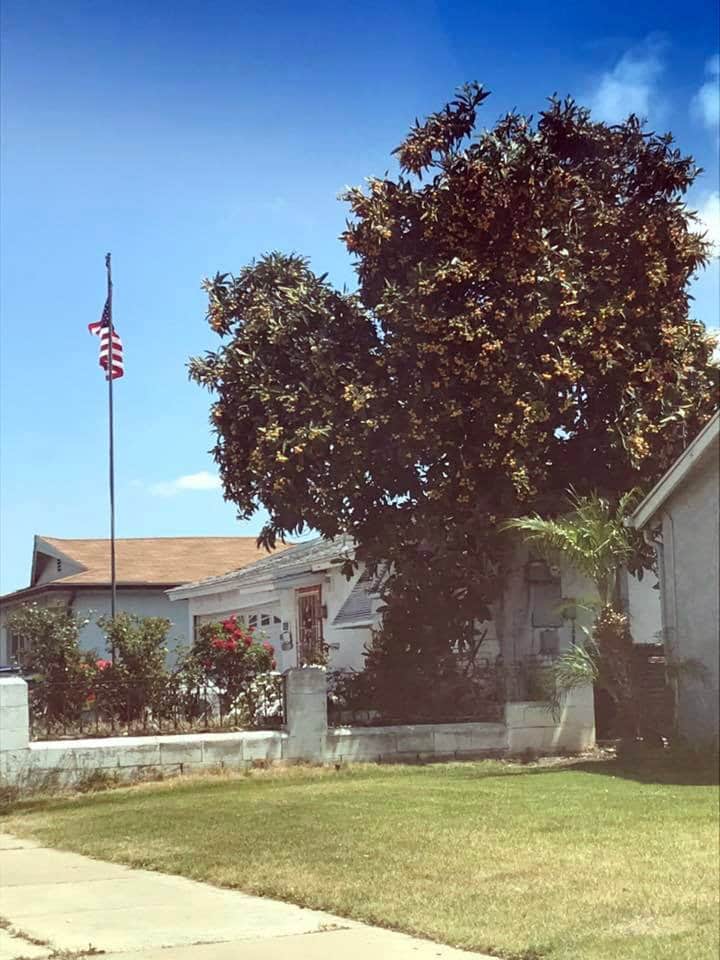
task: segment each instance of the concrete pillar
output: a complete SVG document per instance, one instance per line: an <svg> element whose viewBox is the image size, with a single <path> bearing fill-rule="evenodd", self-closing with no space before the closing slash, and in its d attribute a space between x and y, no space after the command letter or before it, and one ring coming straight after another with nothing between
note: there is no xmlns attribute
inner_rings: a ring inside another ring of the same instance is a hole
<svg viewBox="0 0 720 960"><path fill-rule="evenodd" d="M23 760L29 753L29 731L28 690L26 682L19 676L0 677L0 778L11 783L15 778L15 772L23 766Z"/></svg>
<svg viewBox="0 0 720 960"><path fill-rule="evenodd" d="M285 672L285 719L288 736L287 747L287 759L322 762L324 756L327 731L327 684L325 667L310 666L303 668L293 668Z"/></svg>

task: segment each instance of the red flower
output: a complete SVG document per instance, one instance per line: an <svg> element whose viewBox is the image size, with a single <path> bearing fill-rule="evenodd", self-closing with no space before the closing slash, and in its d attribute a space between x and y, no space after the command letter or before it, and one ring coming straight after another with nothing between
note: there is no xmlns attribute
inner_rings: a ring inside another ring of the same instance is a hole
<svg viewBox="0 0 720 960"><path fill-rule="evenodd" d="M212 639L211 646L215 649L219 650L224 648L226 642L222 638L216 637Z"/></svg>
<svg viewBox="0 0 720 960"><path fill-rule="evenodd" d="M232 615L231 617L223 621L222 622L222 626L228 631L234 631L236 628L236 616Z"/></svg>
<svg viewBox="0 0 720 960"><path fill-rule="evenodd" d="M91 692L87 696L87 702L90 703L94 703L96 700L96 694Z"/></svg>
<svg viewBox="0 0 720 960"><path fill-rule="evenodd" d="M269 653L274 653L274 647L267 641L262 644L264 650Z"/></svg>
<svg viewBox="0 0 720 960"><path fill-rule="evenodd" d="M96 666L98 670L104 670L108 668L112 665L110 660L98 659L96 662Z"/></svg>
<svg viewBox="0 0 720 960"><path fill-rule="evenodd" d="M271 669L275 670L276 668L277 670L277 663L275 659L274 658L271 662Z"/></svg>
<svg viewBox="0 0 720 960"><path fill-rule="evenodd" d="M245 636L243 640L244 644L246 647L250 647L252 644L252 638L249 636Z"/></svg>
<svg viewBox="0 0 720 960"><path fill-rule="evenodd" d="M226 650L231 651L235 651L238 645L235 639L231 639L226 640L224 645Z"/></svg>

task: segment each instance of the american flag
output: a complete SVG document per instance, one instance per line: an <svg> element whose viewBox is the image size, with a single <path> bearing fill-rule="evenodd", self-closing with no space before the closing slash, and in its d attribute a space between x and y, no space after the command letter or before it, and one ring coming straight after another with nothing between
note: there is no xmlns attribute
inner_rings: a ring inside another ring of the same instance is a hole
<svg viewBox="0 0 720 960"><path fill-rule="evenodd" d="M89 333L100 337L99 364L106 372L106 379L110 379L108 373L110 349L111 307L109 297L105 303L100 321L88 324ZM121 340L113 324L112 329L112 380L122 377L124 373L123 362L123 348Z"/></svg>

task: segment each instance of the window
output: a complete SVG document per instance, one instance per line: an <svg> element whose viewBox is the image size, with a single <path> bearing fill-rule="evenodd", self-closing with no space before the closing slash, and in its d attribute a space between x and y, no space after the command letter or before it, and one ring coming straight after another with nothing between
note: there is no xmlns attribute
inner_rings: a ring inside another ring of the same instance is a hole
<svg viewBox="0 0 720 960"><path fill-rule="evenodd" d="M563 619L561 614L562 602L561 583L559 579L553 579L545 582L534 582L531 587L532 593L531 599L532 607L532 627L558 628L563 625Z"/></svg>
<svg viewBox="0 0 720 960"><path fill-rule="evenodd" d="M21 654L25 652L29 648L24 638L20 638L16 635L8 628L6 628L7 646L7 651L10 663L17 661Z"/></svg>
<svg viewBox="0 0 720 960"><path fill-rule="evenodd" d="M199 637L199 628L208 623L221 623L232 616L236 617L237 622L239 626L258 630L272 643L279 643L279 628L281 624L280 618L271 610L267 612L259 611L250 613L247 609L242 613L229 609L207 614L199 614L194 616L194 637L196 641Z"/></svg>
<svg viewBox="0 0 720 960"><path fill-rule="evenodd" d="M544 629L540 631L540 647L539 651L541 655L550 656L556 656L559 652L559 635L557 629Z"/></svg>

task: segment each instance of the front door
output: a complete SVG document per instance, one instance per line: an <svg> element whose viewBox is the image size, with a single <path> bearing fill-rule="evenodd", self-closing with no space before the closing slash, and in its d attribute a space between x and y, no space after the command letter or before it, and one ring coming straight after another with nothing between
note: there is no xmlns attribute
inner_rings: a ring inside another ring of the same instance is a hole
<svg viewBox="0 0 720 960"><path fill-rule="evenodd" d="M298 664L321 663L323 659L323 642L321 586L315 586L296 590L297 604L298 638Z"/></svg>

